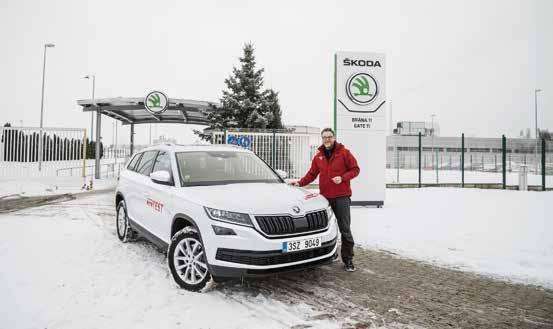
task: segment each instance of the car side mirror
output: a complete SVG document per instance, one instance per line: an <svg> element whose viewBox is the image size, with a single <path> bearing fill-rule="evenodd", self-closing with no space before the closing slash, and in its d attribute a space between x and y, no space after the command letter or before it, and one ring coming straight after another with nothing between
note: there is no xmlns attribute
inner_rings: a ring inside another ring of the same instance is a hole
<svg viewBox="0 0 553 329"><path fill-rule="evenodd" d="M282 179L286 179L288 177L288 173L282 170L278 169L274 171L276 171L276 172Z"/></svg>
<svg viewBox="0 0 553 329"><path fill-rule="evenodd" d="M159 184L168 185L173 185L171 174L167 171L163 170L159 170L161 171L157 171L150 173L150 177L152 181Z"/></svg>

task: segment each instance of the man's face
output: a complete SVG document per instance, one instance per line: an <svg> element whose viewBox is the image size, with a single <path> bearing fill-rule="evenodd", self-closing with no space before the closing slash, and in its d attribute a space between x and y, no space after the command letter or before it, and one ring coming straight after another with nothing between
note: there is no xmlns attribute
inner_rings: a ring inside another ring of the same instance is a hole
<svg viewBox="0 0 553 329"><path fill-rule="evenodd" d="M326 148L331 148L335 141L335 137L333 133L329 131L325 131L324 133L323 131L322 138L323 144L325 147Z"/></svg>

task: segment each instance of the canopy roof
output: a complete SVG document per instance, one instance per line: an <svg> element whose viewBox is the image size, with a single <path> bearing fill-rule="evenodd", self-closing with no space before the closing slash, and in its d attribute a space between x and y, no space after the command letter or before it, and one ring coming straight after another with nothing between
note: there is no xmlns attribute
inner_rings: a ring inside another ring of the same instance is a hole
<svg viewBox="0 0 553 329"><path fill-rule="evenodd" d="M78 100L77 104L82 107L83 111L99 111L103 114L118 120L125 124L156 123L207 124L207 113L212 110L211 106L220 107L218 103L212 102L182 99L169 98L167 108L162 114L153 114L146 110L144 104L144 98L132 97L118 97L116 98L102 98Z"/></svg>

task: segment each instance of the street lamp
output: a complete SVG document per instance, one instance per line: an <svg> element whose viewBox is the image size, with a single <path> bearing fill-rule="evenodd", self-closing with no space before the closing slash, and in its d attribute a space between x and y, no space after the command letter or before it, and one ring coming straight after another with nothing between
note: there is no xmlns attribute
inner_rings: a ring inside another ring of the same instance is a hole
<svg viewBox="0 0 553 329"><path fill-rule="evenodd" d="M94 106L95 104L95 75L88 75L83 78L85 79L92 79L92 102ZM94 111L92 111L91 114L91 121L90 138L91 142L93 139L93 129L94 115Z"/></svg>
<svg viewBox="0 0 553 329"><path fill-rule="evenodd" d="M543 90L539 89L536 89L534 90L535 98L535 137L536 141L535 150L535 161L536 175L538 172L538 156L537 152L539 143L538 122L538 118L537 113L538 109L537 100L537 94Z"/></svg>
<svg viewBox="0 0 553 329"><path fill-rule="evenodd" d="M43 63L42 86L41 106L40 123L40 127L39 150L39 171L41 171L42 162L43 158L43 123L44 99L45 81L46 56L46 52L47 48L51 48L55 47L55 45L51 43L46 43L45 45L44 43Z"/></svg>

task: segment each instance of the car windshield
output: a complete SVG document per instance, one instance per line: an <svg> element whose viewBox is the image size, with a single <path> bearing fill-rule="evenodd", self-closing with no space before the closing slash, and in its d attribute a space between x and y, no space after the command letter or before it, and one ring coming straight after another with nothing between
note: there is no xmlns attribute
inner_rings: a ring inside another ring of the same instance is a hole
<svg viewBox="0 0 553 329"><path fill-rule="evenodd" d="M226 151L195 151L191 152L177 152L176 156L181 184L181 186L191 186L214 185L242 183L252 183L256 182L277 183L283 182L270 167L253 153L246 152Z"/></svg>

